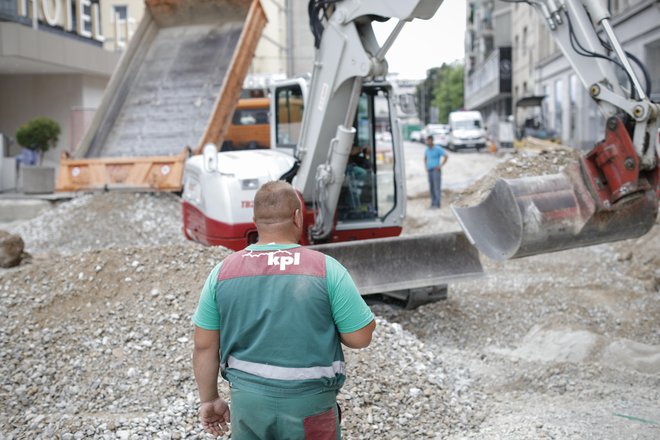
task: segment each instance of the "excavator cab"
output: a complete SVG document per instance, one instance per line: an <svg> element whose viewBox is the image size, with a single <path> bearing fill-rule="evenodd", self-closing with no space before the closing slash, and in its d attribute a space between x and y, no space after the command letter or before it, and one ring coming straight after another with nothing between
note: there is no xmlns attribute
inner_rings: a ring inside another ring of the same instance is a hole
<svg viewBox="0 0 660 440"><path fill-rule="evenodd" d="M395 96L390 84L384 81L364 83L359 97L354 126L356 132L349 155L336 212L336 224L331 237L328 241L332 242L396 236L402 232L401 220L405 212L405 184L402 154L402 141L394 132L397 122L397 109ZM307 80L302 78L280 82L274 87L271 112L276 117L271 127L271 138L275 140L274 148L296 156L303 115L304 104L307 94ZM345 115L337 114L338 120Z"/></svg>

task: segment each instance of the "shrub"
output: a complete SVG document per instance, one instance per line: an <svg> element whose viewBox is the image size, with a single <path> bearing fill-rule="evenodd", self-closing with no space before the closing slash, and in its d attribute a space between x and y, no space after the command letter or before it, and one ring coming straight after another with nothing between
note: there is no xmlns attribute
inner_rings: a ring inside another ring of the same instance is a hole
<svg viewBox="0 0 660 440"><path fill-rule="evenodd" d="M51 119L46 117L41 117L30 120L19 128L16 133L16 139L19 144L24 147L39 153L40 163L42 163L44 153L51 149L56 147L59 137L61 131L58 123Z"/></svg>

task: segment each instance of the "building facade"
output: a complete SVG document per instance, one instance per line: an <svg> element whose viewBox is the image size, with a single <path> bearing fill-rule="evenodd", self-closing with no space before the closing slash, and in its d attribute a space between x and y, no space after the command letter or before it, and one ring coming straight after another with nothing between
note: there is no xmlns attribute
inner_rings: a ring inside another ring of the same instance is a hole
<svg viewBox="0 0 660 440"><path fill-rule="evenodd" d="M510 3L490 0L472 0L467 3L466 56L464 74L464 105L467 110L476 110L481 112L489 135L495 139L498 139L499 123L507 120L512 111L511 96L511 80L512 76L511 43L512 8Z"/></svg>
<svg viewBox="0 0 660 440"><path fill-rule="evenodd" d="M556 131L562 143L584 149L589 149L604 136L604 120L597 107L571 67L554 42L547 29L536 16L536 11L530 17L522 8L533 9L526 5L520 5L517 11L514 6L514 100L531 95L545 96L542 108L548 127ZM660 101L660 0L610 0L608 4L611 12L614 29L624 49L640 60L645 65L650 77L651 98L656 101ZM523 44L523 35L525 27L528 33L527 46ZM639 79L644 83L644 76L638 68ZM525 116L518 114L518 122ZM527 51L528 57L522 56Z"/></svg>
<svg viewBox="0 0 660 440"><path fill-rule="evenodd" d="M30 119L40 116L50 117L60 124L61 130L58 148L47 153L44 158L45 165L58 163L60 152L76 141L82 135L85 120L90 117L88 109L94 109L99 103L108 80L121 54L104 49L105 39L103 24L105 11L98 2L87 0L57 0L36 2L23 0L0 0L0 123L0 132L11 139L19 127ZM10 143L10 148L3 154L16 155L21 147Z"/></svg>
<svg viewBox="0 0 660 440"><path fill-rule="evenodd" d="M32 118L44 116L54 119L62 128L57 148L44 155L44 165L57 165L61 152L74 150L92 120L114 68L136 29L144 13L144 0L0 0L0 132L10 143L0 154L15 156L20 152L20 146L11 141L19 127ZM314 53L313 40L308 28L307 5L306 0L260 0L269 21L257 48L250 70L250 81L256 81L260 87L268 83L268 78L299 74L311 71Z"/></svg>

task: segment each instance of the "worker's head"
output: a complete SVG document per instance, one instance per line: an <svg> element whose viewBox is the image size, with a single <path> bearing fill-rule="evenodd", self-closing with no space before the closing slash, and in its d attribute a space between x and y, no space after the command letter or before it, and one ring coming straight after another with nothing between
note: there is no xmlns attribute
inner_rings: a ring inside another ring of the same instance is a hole
<svg viewBox="0 0 660 440"><path fill-rule="evenodd" d="M297 193L291 185L284 181L270 181L261 186L254 197L254 215L253 219L258 231L260 243L267 242L299 241L302 230L302 205Z"/></svg>
<svg viewBox="0 0 660 440"><path fill-rule="evenodd" d="M434 139L432 135L430 135L426 137L426 144L431 147L432 146L434 146Z"/></svg>

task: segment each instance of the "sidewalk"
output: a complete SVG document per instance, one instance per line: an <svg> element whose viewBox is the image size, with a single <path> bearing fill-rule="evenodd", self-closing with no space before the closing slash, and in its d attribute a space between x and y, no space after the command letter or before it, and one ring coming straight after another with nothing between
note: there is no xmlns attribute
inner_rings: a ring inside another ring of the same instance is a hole
<svg viewBox="0 0 660 440"><path fill-rule="evenodd" d="M47 194L26 194L21 192L11 191L0 192L0 224L28 220L37 216L45 210L53 207L54 203L61 201L68 200L76 197L76 193L68 192L58 192Z"/></svg>

